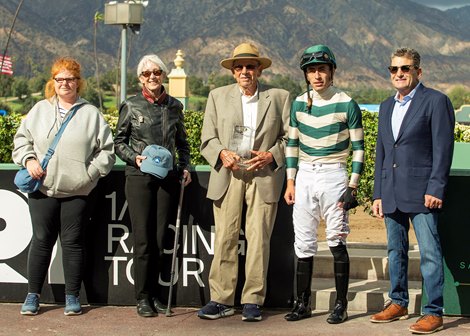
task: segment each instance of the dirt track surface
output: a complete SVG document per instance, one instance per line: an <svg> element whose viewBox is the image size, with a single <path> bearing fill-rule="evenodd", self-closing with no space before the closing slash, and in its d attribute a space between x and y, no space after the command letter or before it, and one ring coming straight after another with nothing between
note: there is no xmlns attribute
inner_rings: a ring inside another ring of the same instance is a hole
<svg viewBox="0 0 470 336"><path fill-rule="evenodd" d="M355 212L350 214L350 230L351 232L348 238L348 242L375 243L387 243L385 225L383 219L376 218L363 211L363 207L358 207ZM319 241L325 241L325 225L322 220L318 233ZM411 225L409 234L410 244L417 244L416 238L412 227Z"/></svg>
<svg viewBox="0 0 470 336"><path fill-rule="evenodd" d="M101 336L116 335L154 335L158 336L193 335L209 336L216 335L229 336L233 335L248 336L258 335L281 336L311 335L320 336L349 336L368 335L372 336L383 335L387 336L391 335L395 336L412 335L408 331L408 327L417 320L416 315L407 320L383 324L375 324L368 322L371 314L367 313L350 312L350 319L341 325L330 325L325 321L328 316L327 312L315 311L312 318L296 322L286 322L283 317L288 311L280 310L269 310L264 312L263 321L252 323L242 322L239 309L234 316L213 321L199 319L196 315L196 310L191 308L177 308L173 317L166 317L162 314L154 318L143 318L138 316L134 307L84 307L82 316L63 316L63 306L51 305L42 307L39 315L31 317L20 315L20 304L0 304L0 335L16 336L31 335L37 336L48 335L97 335ZM454 317L445 317L444 322L445 329L435 335L444 336L470 335L470 318Z"/></svg>

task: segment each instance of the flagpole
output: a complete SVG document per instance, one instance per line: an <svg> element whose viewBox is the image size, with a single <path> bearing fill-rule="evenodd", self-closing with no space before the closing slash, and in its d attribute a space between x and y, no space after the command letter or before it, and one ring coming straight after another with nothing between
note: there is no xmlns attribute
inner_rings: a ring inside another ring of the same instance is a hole
<svg viewBox="0 0 470 336"><path fill-rule="evenodd" d="M3 55L0 67L0 70L3 69L4 62L8 48L9 43L14 26L19 12L24 0L21 0L17 8L12 24L8 35L6 44ZM1 70L0 73L1 75Z"/></svg>

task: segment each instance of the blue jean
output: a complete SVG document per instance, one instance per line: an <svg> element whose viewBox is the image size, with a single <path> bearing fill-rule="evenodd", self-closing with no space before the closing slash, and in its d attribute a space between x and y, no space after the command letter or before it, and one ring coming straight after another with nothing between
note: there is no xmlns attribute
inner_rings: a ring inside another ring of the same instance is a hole
<svg viewBox="0 0 470 336"><path fill-rule="evenodd" d="M423 307L423 314L442 316L443 312L443 288L444 282L442 253L439 236L437 231L438 219L437 213L404 213L398 210L395 213L385 215L385 222L387 230L389 271L391 285L389 296L392 302L402 306L407 307L409 302L408 285L408 258L409 240L408 235L410 219L413 225L418 242L421 260L420 264L420 268L424 283L424 290L428 299L427 305Z"/></svg>

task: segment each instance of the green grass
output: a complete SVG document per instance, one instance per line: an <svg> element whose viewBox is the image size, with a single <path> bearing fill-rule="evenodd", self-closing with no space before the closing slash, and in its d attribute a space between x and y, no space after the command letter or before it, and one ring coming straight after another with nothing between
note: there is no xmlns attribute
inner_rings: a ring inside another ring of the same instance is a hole
<svg viewBox="0 0 470 336"><path fill-rule="evenodd" d="M22 108L22 104L19 99L12 101L10 101L7 103L10 107L12 111L17 111L21 109Z"/></svg>
<svg viewBox="0 0 470 336"><path fill-rule="evenodd" d="M104 96L103 105L106 110L116 108L116 97L114 94L112 95L105 94Z"/></svg>
<svg viewBox="0 0 470 336"><path fill-rule="evenodd" d="M190 96L189 99L187 109L190 110L200 111L204 111L207 100L207 97L201 96Z"/></svg>

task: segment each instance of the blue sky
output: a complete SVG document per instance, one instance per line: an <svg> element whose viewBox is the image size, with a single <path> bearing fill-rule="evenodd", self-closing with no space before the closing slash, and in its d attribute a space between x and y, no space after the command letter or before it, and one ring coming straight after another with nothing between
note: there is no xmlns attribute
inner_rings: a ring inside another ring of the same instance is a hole
<svg viewBox="0 0 470 336"><path fill-rule="evenodd" d="M470 0L411 0L411 1L430 7L437 8L441 10L445 10L451 8L460 7L468 5L470 5Z"/></svg>

